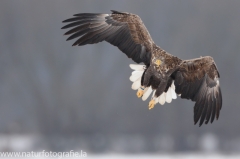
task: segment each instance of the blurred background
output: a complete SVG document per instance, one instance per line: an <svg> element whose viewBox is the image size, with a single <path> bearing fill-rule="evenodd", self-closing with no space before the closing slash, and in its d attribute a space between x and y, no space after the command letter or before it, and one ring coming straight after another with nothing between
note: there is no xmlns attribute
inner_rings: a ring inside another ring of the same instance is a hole
<svg viewBox="0 0 240 159"><path fill-rule="evenodd" d="M198 153L209 153L235 154L240 152L240 100L239 85L240 77L239 73L240 49L240 0L203 0L199 1L185 0L180 1L158 0L147 1L141 0L112 0L96 1L92 0L82 1L44 0L40 1L34 0L0 0L0 7L0 151L38 151L45 150L54 151L83 150L91 154L104 154L108 153L125 154ZM131 82L129 78L132 71L128 66L133 62L118 49L105 42L79 47L71 47L73 41L66 42L67 37L62 35L67 31L59 29L63 26L62 21L77 13L91 12L98 13L110 13L110 9L120 10L137 14L142 18L156 44L168 52L182 59L189 59L208 55L213 57L218 67L221 77L220 81L223 95L223 107L220 115L220 119L212 124L204 125L200 127L193 122L193 102L178 98L171 103L163 106L158 105L152 110L148 111L148 101L144 102L136 97L136 92L131 89Z"/></svg>

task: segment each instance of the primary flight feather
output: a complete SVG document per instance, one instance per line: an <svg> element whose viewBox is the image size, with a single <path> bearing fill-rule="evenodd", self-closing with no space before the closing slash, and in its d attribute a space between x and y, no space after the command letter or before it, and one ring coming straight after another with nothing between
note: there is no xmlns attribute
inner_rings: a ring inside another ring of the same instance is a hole
<svg viewBox="0 0 240 159"><path fill-rule="evenodd" d="M159 102L162 106L165 102L169 103L179 95L181 98L190 99L195 102L194 111L194 121L195 125L199 120L199 127L204 123L213 122L215 118L218 119L222 105L222 98L219 80L220 76L215 63L212 57L208 56L198 58L189 60L183 60L168 53L155 44L145 26L139 16L130 13L115 11L113 9L111 14L85 13L75 14L74 17L63 21L65 23L70 23L61 28L63 29L72 28L64 34L70 36L67 40L78 38L72 46L78 45L79 46L97 43L102 41L106 41L118 48L136 63L144 63L144 65L131 64L130 67L134 70L130 78L133 83L132 85L132 89L137 90L137 96L143 100L145 100L152 94L149 104L149 109L152 109Z"/></svg>

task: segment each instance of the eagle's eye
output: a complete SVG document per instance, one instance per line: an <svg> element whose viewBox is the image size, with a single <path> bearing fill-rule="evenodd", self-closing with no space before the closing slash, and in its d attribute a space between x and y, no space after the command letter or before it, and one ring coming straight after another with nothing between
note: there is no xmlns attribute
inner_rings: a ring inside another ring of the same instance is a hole
<svg viewBox="0 0 240 159"><path fill-rule="evenodd" d="M159 59L155 61L155 64L158 66L162 65L161 64L161 59L160 61Z"/></svg>

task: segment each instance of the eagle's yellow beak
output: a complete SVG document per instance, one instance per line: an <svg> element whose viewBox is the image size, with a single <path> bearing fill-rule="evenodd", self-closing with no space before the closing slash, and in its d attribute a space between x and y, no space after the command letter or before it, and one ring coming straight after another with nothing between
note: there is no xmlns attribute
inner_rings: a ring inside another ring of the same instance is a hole
<svg viewBox="0 0 240 159"><path fill-rule="evenodd" d="M156 60L155 63L158 67L159 66L161 65L161 60Z"/></svg>

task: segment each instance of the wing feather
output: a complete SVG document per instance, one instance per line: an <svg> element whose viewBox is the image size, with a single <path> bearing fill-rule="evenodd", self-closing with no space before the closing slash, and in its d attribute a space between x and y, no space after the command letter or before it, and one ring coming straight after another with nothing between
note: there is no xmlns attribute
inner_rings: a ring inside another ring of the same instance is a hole
<svg viewBox="0 0 240 159"><path fill-rule="evenodd" d="M109 26L106 27L98 31L94 32L96 34L92 37L94 38L89 38L93 41L94 41L94 43L97 43L103 41L104 39L104 37L108 36L110 34L114 31L115 31L116 28L112 28ZM73 46L78 45L78 46L85 45L83 42L83 39L82 38L84 38L83 36L81 39L80 37L73 45ZM93 42L89 42L87 43L93 44L93 43ZM89 40L85 41L85 44L87 41L91 41ZM102 35L104 36L101 36Z"/></svg>
<svg viewBox="0 0 240 159"><path fill-rule="evenodd" d="M74 33L75 34L71 35L67 40L71 40L77 37L81 36L85 34L85 35L90 33L95 32L103 28L105 28L108 26L102 23L92 23L91 26L89 24L85 24L79 27L77 27L65 33L66 34L70 34ZM73 32L77 32L75 33Z"/></svg>
<svg viewBox="0 0 240 159"><path fill-rule="evenodd" d="M92 19L94 18L89 19L91 18L87 19L86 17L86 19L77 21L78 22L73 22L67 25L66 25L60 29L65 29L70 28L76 26L82 26L80 25L96 22L94 23L101 22L104 20L102 19L96 18Z"/></svg>
<svg viewBox="0 0 240 159"><path fill-rule="evenodd" d="M65 35L67 35L71 34L75 32L79 32L83 30L91 30L91 32L98 30L107 26L107 25L102 22L92 22L94 23L89 23L79 26L76 27L72 29L65 33ZM84 34L83 32L82 36Z"/></svg>
<svg viewBox="0 0 240 159"><path fill-rule="evenodd" d="M208 123L210 119L213 106L213 94L211 94L207 97L209 97L208 101L209 100L208 110L207 111L205 124L207 124Z"/></svg>

